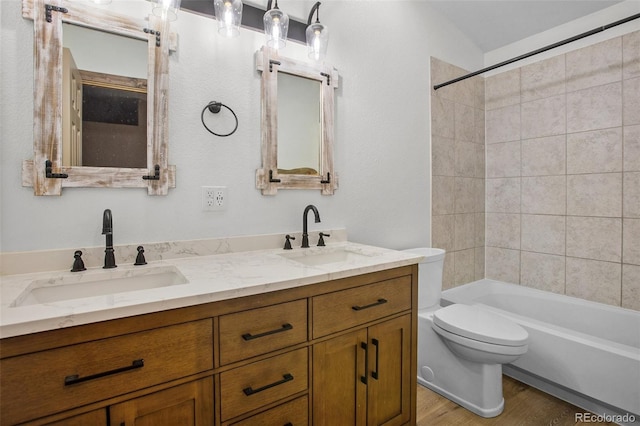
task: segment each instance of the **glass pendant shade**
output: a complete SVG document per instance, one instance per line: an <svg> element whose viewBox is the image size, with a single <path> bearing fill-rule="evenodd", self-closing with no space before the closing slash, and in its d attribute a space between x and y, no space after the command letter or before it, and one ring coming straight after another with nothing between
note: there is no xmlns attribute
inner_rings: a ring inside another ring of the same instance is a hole
<svg viewBox="0 0 640 426"><path fill-rule="evenodd" d="M215 15L218 22L218 33L229 38L239 36L239 29L242 19L242 13L243 5L241 0L214 0Z"/></svg>
<svg viewBox="0 0 640 426"><path fill-rule="evenodd" d="M177 18L178 11L180 10L180 6L181 0L155 0L156 5L153 8L153 14L160 17L164 20L175 21Z"/></svg>
<svg viewBox="0 0 640 426"><path fill-rule="evenodd" d="M328 36L329 36L327 27L319 22L316 22L307 26L306 33L306 42L308 49L308 54L309 58L318 61L323 60L326 55L328 40Z"/></svg>
<svg viewBox="0 0 640 426"><path fill-rule="evenodd" d="M266 12L263 19L264 23L264 28L267 42L267 46L277 49L285 47L287 37L289 21L288 15L276 7Z"/></svg>

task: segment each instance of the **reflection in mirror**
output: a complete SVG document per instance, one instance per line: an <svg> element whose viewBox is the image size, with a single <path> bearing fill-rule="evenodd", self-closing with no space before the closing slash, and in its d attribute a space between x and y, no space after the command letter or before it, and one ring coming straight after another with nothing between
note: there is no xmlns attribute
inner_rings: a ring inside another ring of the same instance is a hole
<svg viewBox="0 0 640 426"><path fill-rule="evenodd" d="M277 74L278 94L278 150L277 155L278 173L285 174L319 175L320 163L321 117L320 111L321 81L310 79L282 72Z"/></svg>
<svg viewBox="0 0 640 426"><path fill-rule="evenodd" d="M64 166L79 166L147 168L147 64L148 52L147 42L80 26L63 23L63 136L62 157ZM96 55L96 48L101 52Z"/></svg>
<svg viewBox="0 0 640 426"><path fill-rule="evenodd" d="M309 63L279 56L277 51L266 46L256 53L256 67L261 73L262 135L262 167L256 171L256 187L265 195L275 195L279 189L319 189L323 195L332 195L338 186L338 177L334 170L333 163L334 92L338 85L339 76L336 69L325 63Z"/></svg>

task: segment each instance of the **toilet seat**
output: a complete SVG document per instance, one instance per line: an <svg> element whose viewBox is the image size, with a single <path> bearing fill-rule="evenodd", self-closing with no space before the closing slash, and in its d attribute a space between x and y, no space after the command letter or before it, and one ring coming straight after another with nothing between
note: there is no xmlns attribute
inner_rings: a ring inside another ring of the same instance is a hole
<svg viewBox="0 0 640 426"><path fill-rule="evenodd" d="M437 327L436 331L440 334L446 333L456 340L455 336L465 339L469 339L494 346L525 347L525 352L528 339L528 334L526 330L511 320L473 305L454 304L438 310L434 313L433 325Z"/></svg>
<svg viewBox="0 0 640 426"><path fill-rule="evenodd" d="M489 343L461 336L443 329L433 323L433 328L435 332L447 340L454 343L467 348L491 354L505 356L519 356L525 354L528 349L528 345L524 344L517 346L511 346Z"/></svg>

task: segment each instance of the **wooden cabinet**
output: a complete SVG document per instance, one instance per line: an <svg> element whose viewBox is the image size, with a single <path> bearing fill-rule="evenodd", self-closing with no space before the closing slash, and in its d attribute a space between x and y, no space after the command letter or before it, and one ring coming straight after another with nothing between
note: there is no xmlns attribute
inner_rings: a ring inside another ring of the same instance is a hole
<svg viewBox="0 0 640 426"><path fill-rule="evenodd" d="M147 426L170 425L191 426L212 425L214 420L213 397L213 383L212 376L177 386L154 393L113 405L109 409L110 426Z"/></svg>
<svg viewBox="0 0 640 426"><path fill-rule="evenodd" d="M350 425L403 425L413 418L411 407L412 386L415 387L412 365L416 363L414 351L415 337L412 333L412 314L397 315L412 310L414 289L411 276L407 275L367 285L313 297L313 336L318 338L347 329L361 326L359 330L314 345L313 383L314 409L314 425L335 425L348 418Z"/></svg>
<svg viewBox="0 0 640 426"><path fill-rule="evenodd" d="M394 425L415 424L416 367L416 323L417 265L413 265L252 296L4 339L0 340L0 424L63 425L159 426L166 425L227 426L270 425Z"/></svg>

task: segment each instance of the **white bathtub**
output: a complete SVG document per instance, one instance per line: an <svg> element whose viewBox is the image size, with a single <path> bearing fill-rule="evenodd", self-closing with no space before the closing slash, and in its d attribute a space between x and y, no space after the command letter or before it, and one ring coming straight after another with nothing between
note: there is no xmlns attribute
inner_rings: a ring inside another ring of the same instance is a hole
<svg viewBox="0 0 640 426"><path fill-rule="evenodd" d="M484 279L444 291L442 297L442 305L454 303L481 304L493 311L509 317L526 329L530 337L528 352L512 364L503 366L504 373L594 413L618 417L608 419L621 424L640 424L640 312L611 306L507 283Z"/></svg>

